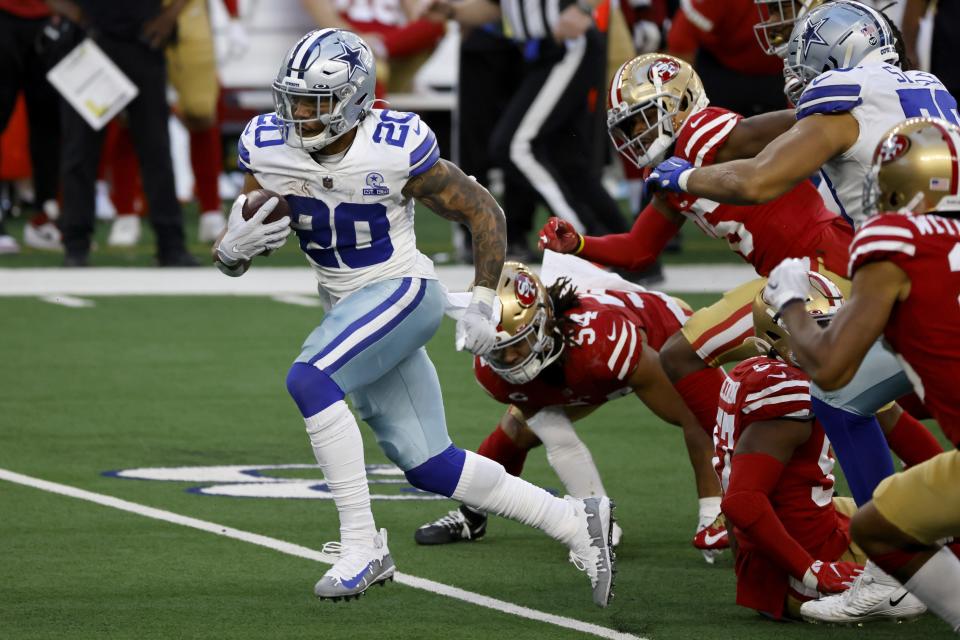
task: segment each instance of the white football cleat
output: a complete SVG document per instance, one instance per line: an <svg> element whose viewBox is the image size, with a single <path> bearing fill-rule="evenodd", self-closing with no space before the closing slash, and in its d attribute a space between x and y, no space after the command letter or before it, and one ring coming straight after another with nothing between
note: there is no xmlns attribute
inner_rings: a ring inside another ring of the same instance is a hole
<svg viewBox="0 0 960 640"><path fill-rule="evenodd" d="M4 234L0 234L0 255L10 255L20 253L20 247L16 240L12 236Z"/></svg>
<svg viewBox="0 0 960 640"><path fill-rule="evenodd" d="M226 219L222 211L214 210L202 213L199 218L198 235L199 242L212 242L217 239L224 229L226 225Z"/></svg>
<svg viewBox="0 0 960 640"><path fill-rule="evenodd" d="M314 592L319 599L328 599L336 601L341 599L358 598L372 585L394 580L395 566L387 546L387 529L380 529L379 533L374 537L373 546L343 546L338 542L325 543L323 552L341 556L315 585Z"/></svg>
<svg viewBox="0 0 960 640"><path fill-rule="evenodd" d="M38 226L28 223L24 228L24 234L23 241L26 246L37 249L59 251L63 250L60 231L52 222L48 222Z"/></svg>
<svg viewBox="0 0 960 640"><path fill-rule="evenodd" d="M863 572L855 579L850 589L842 593L803 603L800 609L802 618L811 623L856 624L878 620L901 621L913 619L923 614L927 607L892 577L881 570L875 563L868 561Z"/></svg>
<svg viewBox="0 0 960 640"><path fill-rule="evenodd" d="M95 212L96 219L107 221L112 220L117 216L117 212L110 197L110 185L105 181L99 179L96 183Z"/></svg>
<svg viewBox="0 0 960 640"><path fill-rule="evenodd" d="M571 562L579 569L587 574L591 582L594 603L605 608L613 597L615 566L615 555L612 548L613 503L605 496L588 498L581 500L567 496L563 498L574 505L579 528L575 537L569 544Z"/></svg>
<svg viewBox="0 0 960 640"><path fill-rule="evenodd" d="M136 245L140 239L141 231L141 225L140 216L133 214L118 215L112 224L109 236L107 242L108 246L123 247L131 247Z"/></svg>

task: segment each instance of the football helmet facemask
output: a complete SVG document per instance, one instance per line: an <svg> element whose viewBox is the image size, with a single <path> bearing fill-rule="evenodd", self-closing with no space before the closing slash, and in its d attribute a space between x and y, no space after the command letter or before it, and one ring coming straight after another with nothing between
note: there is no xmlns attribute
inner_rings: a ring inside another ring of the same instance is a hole
<svg viewBox="0 0 960 640"><path fill-rule="evenodd" d="M766 286L755 297L752 308L755 337L751 339L763 355L771 354L791 363L796 363L789 345L789 334L785 326L781 323L779 313L765 298ZM820 273L809 271L808 275L810 287L804 303L808 314L821 325L828 324L843 303L843 295L838 286Z"/></svg>
<svg viewBox="0 0 960 640"><path fill-rule="evenodd" d="M796 21L804 16L812 9L822 4L826 0L755 0L760 20L754 27L754 31L761 48L768 55L773 55L782 58L786 55L788 41Z"/></svg>
<svg viewBox="0 0 960 640"><path fill-rule="evenodd" d="M374 57L368 45L357 35L348 31L330 28L312 31L299 40L285 56L273 85L273 91L276 113L286 144L312 152L322 149L355 127L371 109L375 98L376 67Z"/></svg>
<svg viewBox="0 0 960 640"><path fill-rule="evenodd" d="M616 73L611 84L607 117L608 132L617 150L640 169L661 162L689 117L708 106L709 102L700 79L691 66L682 60L665 54L652 53L639 56L623 64Z"/></svg>
<svg viewBox="0 0 960 640"><path fill-rule="evenodd" d="M795 105L805 89L813 79L824 72L838 68L845 69L854 67L865 62L882 62L895 65L899 62L899 55L896 50L896 39L885 17L877 11L860 3L849 0L832 0L810 10L802 20L797 20L790 36L784 61L785 93Z"/></svg>
<svg viewBox="0 0 960 640"><path fill-rule="evenodd" d="M496 291L501 305L501 317L497 329L497 341L493 350L484 357L489 366L502 378L513 384L524 384L531 381L547 366L556 360L562 353L564 345L562 337L551 331L552 309L546 289L540 280L528 267L518 262L508 261L504 265Z"/></svg>
<svg viewBox="0 0 960 640"><path fill-rule="evenodd" d="M878 145L864 185L864 215L868 217L884 212L899 212L911 214L921 214L938 211L960 211L960 161L957 156L960 149L960 127L937 118L912 118L897 125L886 134Z"/></svg>

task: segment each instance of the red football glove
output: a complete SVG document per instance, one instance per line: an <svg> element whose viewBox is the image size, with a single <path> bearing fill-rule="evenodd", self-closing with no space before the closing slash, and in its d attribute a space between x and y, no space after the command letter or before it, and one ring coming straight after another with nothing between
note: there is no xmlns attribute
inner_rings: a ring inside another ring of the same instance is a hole
<svg viewBox="0 0 960 640"><path fill-rule="evenodd" d="M693 546L702 552L706 561L711 565L722 550L729 548L729 538L725 523L724 517L720 515L709 525L699 528L692 542Z"/></svg>
<svg viewBox="0 0 960 640"><path fill-rule="evenodd" d="M809 588L815 589L821 593L839 593L848 589L854 580L863 570L863 565L851 562L841 561L826 563L818 559L808 569L803 577L803 584Z"/></svg>
<svg viewBox="0 0 960 640"><path fill-rule="evenodd" d="M542 250L547 249L560 253L574 253L581 247L582 237L569 222L555 217L550 217L539 233L538 249Z"/></svg>

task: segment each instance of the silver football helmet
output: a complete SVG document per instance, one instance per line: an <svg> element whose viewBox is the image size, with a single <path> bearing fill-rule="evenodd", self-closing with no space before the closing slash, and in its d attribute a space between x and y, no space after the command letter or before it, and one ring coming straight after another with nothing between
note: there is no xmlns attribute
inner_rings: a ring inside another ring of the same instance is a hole
<svg viewBox="0 0 960 640"><path fill-rule="evenodd" d="M784 63L785 93L796 104L807 85L820 74L830 70L851 68L865 62L884 62L896 65L899 61L895 37L885 17L875 10L861 3L850 0L833 0L813 9L801 20L797 21L791 34Z"/></svg>
<svg viewBox="0 0 960 640"><path fill-rule="evenodd" d="M368 45L356 34L340 29L329 28L312 31L299 40L286 54L273 85L276 113L286 144L312 152L327 146L357 125L371 109L375 98L376 69L374 56Z"/></svg>

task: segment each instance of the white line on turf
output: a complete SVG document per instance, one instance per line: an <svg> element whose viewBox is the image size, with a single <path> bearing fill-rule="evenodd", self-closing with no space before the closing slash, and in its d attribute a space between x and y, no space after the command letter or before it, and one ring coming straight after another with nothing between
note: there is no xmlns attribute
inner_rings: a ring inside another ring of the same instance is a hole
<svg viewBox="0 0 960 640"><path fill-rule="evenodd" d="M87 501L154 519L188 527L272 549L288 555L330 564L336 561L335 557L300 545L155 508L62 484L44 480L0 468L0 479L10 482L61 495ZM578 620L548 613L468 591L430 580L398 572L395 577L397 583L498 611L612 640L649 640L637 636Z"/></svg>
<svg viewBox="0 0 960 640"><path fill-rule="evenodd" d="M279 295L271 297L274 301L298 306L311 307L321 307L322 305L318 295L313 295L311 296L295 294L289 294L285 295Z"/></svg>
<svg viewBox="0 0 960 640"><path fill-rule="evenodd" d="M86 308L96 306L94 301L67 295L51 295L49 296L43 296L39 298L42 301L62 306L73 308Z"/></svg>

